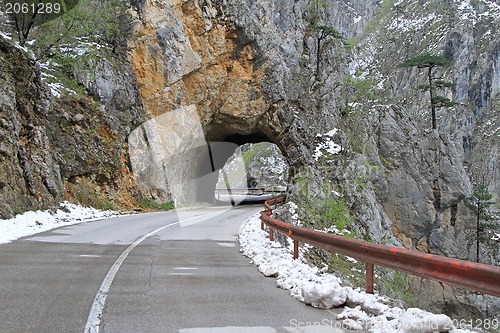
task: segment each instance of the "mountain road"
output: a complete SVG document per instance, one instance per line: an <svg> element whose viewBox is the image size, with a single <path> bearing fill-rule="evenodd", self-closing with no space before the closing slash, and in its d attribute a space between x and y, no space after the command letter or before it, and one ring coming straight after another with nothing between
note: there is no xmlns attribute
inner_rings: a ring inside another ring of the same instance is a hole
<svg viewBox="0 0 500 333"><path fill-rule="evenodd" d="M63 227L25 238L0 246L0 332L35 332L39 333L72 332L139 332L207 333L344 332L334 326L335 313L312 308L293 299L288 292L277 288L274 279L264 277L249 260L240 254L237 239L240 226L250 216L261 210L261 206L250 205L233 208L223 207L192 208L166 212L131 215Z"/></svg>

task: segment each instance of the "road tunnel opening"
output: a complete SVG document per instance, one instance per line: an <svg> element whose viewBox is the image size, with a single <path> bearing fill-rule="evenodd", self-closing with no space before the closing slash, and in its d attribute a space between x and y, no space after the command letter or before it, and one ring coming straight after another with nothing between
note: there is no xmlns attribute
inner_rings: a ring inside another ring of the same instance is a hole
<svg viewBox="0 0 500 333"><path fill-rule="evenodd" d="M233 119L215 120L203 125L195 105L184 107L165 113L146 122L132 132L129 137L129 151L131 164L137 184L142 194L158 200L170 200L184 206L202 203L214 203L216 187L219 181L219 170L224 168L229 159L233 165L237 159L231 157L236 153L239 157L246 183L231 185L245 188L258 187L272 189L271 185L262 180L273 168L283 170L282 178L288 180L287 159L280 141L273 135L273 131L263 123L256 124L242 123ZM248 156L254 156L260 164L249 160ZM250 153L256 149L259 153ZM274 182L276 186L282 184Z"/></svg>
<svg viewBox="0 0 500 333"><path fill-rule="evenodd" d="M201 155L197 170L196 177L199 183L196 187L197 193L196 198L197 202L207 202L226 203L231 202L231 198L236 198L239 203L244 197L246 201L260 201L280 191L285 191L288 178L288 166L287 161L280 148L261 132L256 132L246 135L235 133L226 136L220 141L213 141L208 143L209 148L207 152Z"/></svg>

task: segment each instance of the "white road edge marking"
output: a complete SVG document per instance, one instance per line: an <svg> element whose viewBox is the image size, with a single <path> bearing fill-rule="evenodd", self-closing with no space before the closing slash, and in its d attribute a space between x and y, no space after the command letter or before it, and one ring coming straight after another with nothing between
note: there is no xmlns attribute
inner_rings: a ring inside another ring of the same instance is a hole
<svg viewBox="0 0 500 333"><path fill-rule="evenodd" d="M236 247L236 243L224 242L220 242L222 243L216 243L220 246L223 247L227 247L232 248Z"/></svg>
<svg viewBox="0 0 500 333"><path fill-rule="evenodd" d="M276 329L269 327L212 327L208 328L196 328L180 329L178 333L231 333L235 332L244 333L276 333Z"/></svg>
<svg viewBox="0 0 500 333"><path fill-rule="evenodd" d="M99 331L101 319L103 312L108 292L117 273L120 267L131 251L142 242L151 236L169 227L181 224L182 220L159 228L143 236L130 245L120 256L115 262L108 272L101 285L97 293L89 313L84 333L98 333ZM219 214L219 212L214 213L208 213L189 218L184 221L201 217L202 216Z"/></svg>

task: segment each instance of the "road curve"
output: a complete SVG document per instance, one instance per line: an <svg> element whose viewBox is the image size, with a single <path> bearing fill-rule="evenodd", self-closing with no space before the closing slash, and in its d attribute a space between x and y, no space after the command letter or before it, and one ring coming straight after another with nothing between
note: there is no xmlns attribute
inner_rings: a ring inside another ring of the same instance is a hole
<svg viewBox="0 0 500 333"><path fill-rule="evenodd" d="M223 333L227 332L256 333L279 332L343 332L335 327L332 313L311 308L292 299L286 291L276 288L274 279L266 279L240 253L236 238L241 224L247 217L260 210L261 206L246 206L233 209L214 207L127 216L65 227L22 239L9 244L0 245L0 332L121 332ZM308 327L314 323L323 323L327 326Z"/></svg>

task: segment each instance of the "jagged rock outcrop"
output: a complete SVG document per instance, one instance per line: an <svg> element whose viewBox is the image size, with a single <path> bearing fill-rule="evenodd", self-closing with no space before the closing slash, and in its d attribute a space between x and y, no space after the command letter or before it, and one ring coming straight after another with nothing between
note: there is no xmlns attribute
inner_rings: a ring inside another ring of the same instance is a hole
<svg viewBox="0 0 500 333"><path fill-rule="evenodd" d="M25 53L0 36L0 112L0 212L3 217L12 216L16 210L31 209L45 207L63 198L64 192L60 170L51 151L48 133L41 120L50 113L50 95L46 87L41 82L40 74L35 68L33 60L27 57Z"/></svg>
<svg viewBox="0 0 500 333"><path fill-rule="evenodd" d="M25 51L15 46L8 40L0 36L1 48L2 76L0 84L2 129L1 146L2 188L0 213L1 217L11 217L15 213L26 210L52 207L64 199L73 198L87 204L101 205L101 208L109 208L106 203L112 201L124 207L131 204L133 193L137 192L135 182L129 169L128 154L126 140L131 130L144 121L144 110L132 71L127 69L128 63L105 57L82 57L75 71L75 79L87 90L88 98L72 94L55 99L42 77L39 63L28 57Z"/></svg>

